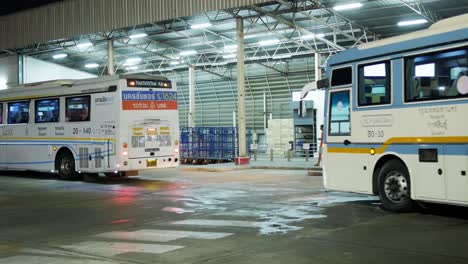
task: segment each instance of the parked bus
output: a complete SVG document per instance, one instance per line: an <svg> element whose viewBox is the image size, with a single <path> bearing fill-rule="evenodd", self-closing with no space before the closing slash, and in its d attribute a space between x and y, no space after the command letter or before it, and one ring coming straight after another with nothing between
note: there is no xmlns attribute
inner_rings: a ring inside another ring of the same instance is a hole
<svg viewBox="0 0 468 264"><path fill-rule="evenodd" d="M139 170L174 167L179 164L179 129L176 84L163 77L156 77L145 75L118 75L84 80L67 80L38 83L15 87L0 92L0 170L30 170L57 173L61 179L72 180L79 179L83 173L128 176L138 175Z"/></svg>
<svg viewBox="0 0 468 264"><path fill-rule="evenodd" d="M425 30L373 42L337 54L327 62L327 78L304 87L303 94L316 88L326 88L324 163L324 184L327 189L379 195L384 208L393 211L408 211L412 209L415 201L423 201L468 206L468 124L466 115L468 111L468 14L440 21Z"/></svg>

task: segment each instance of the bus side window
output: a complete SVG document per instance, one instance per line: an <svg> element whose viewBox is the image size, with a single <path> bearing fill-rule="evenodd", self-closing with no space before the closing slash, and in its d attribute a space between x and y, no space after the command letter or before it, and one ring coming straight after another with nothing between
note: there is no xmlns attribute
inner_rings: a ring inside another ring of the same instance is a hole
<svg viewBox="0 0 468 264"><path fill-rule="evenodd" d="M409 102L423 100L432 100L456 98L464 97L468 96L468 90L458 84L459 79L468 74L468 48L459 49L419 55L414 57L405 58L405 72L406 76L405 89L405 101Z"/></svg>
<svg viewBox="0 0 468 264"><path fill-rule="evenodd" d="M332 71L331 82L331 86L334 87L347 85L351 85L352 83L352 68L353 67L349 66L348 67L333 69Z"/></svg>
<svg viewBox="0 0 468 264"><path fill-rule="evenodd" d="M3 124L3 103L0 103L0 124Z"/></svg>
<svg viewBox="0 0 468 264"><path fill-rule="evenodd" d="M29 121L29 103L28 101L25 101L21 102L16 102L8 103L8 123L11 124L21 124L28 123Z"/></svg>
<svg viewBox="0 0 468 264"><path fill-rule="evenodd" d="M52 99L36 100L35 103L35 122L37 123L58 122L59 122L59 100L57 97L56 99Z"/></svg>
<svg viewBox="0 0 468 264"><path fill-rule="evenodd" d="M358 106L364 106L373 105L390 104L391 100L391 83L390 62L388 61L386 62L382 62L371 64L363 65L359 66L358 70L359 74L358 79Z"/></svg>
<svg viewBox="0 0 468 264"><path fill-rule="evenodd" d="M91 116L90 109L90 97L89 95L87 96L71 97L67 97L66 100L66 120L67 122L71 122L90 121L90 114Z"/></svg>

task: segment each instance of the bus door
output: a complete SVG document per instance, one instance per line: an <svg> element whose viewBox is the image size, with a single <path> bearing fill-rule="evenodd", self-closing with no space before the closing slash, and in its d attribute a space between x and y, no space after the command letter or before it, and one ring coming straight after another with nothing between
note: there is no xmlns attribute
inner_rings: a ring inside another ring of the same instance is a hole
<svg viewBox="0 0 468 264"><path fill-rule="evenodd" d="M352 143L351 134L351 124L352 110L351 89L338 90L329 90L328 112L327 148L325 168L330 175L334 175L329 181L330 188L338 190L359 192L368 192L369 179L363 173L363 168L367 166L368 154L360 154L356 152L356 145Z"/></svg>
<svg viewBox="0 0 468 264"><path fill-rule="evenodd" d="M446 182L445 178L447 174L445 167L445 147L441 145L432 146L422 145L418 149L418 163L415 167L414 175L415 181L413 185L417 198L427 199L446 200Z"/></svg>

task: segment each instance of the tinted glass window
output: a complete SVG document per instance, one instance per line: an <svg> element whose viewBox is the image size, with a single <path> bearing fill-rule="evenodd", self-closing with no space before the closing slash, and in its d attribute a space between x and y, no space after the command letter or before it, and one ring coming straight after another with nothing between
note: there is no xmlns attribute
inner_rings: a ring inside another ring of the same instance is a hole
<svg viewBox="0 0 468 264"><path fill-rule="evenodd" d="M350 67L344 67L346 68L333 69L332 71L332 75L331 86L337 86L348 85L352 84L352 68Z"/></svg>
<svg viewBox="0 0 468 264"><path fill-rule="evenodd" d="M44 100L37 100L35 103L35 122L37 123L58 122L59 122L59 99L48 99Z"/></svg>
<svg viewBox="0 0 468 264"><path fill-rule="evenodd" d="M15 102L11 103L8 103L8 123L11 124L15 124L28 123L29 121L29 102Z"/></svg>
<svg viewBox="0 0 468 264"><path fill-rule="evenodd" d="M82 96L78 97L70 97L66 98L66 121L70 122L89 121L90 119L90 96Z"/></svg>
<svg viewBox="0 0 468 264"><path fill-rule="evenodd" d="M359 66L358 70L359 72L358 78L359 82L358 89L358 102L359 106L375 105L384 104L390 104L391 98L391 81L390 62L379 62L379 63L364 65Z"/></svg>
<svg viewBox="0 0 468 264"><path fill-rule="evenodd" d="M0 124L3 124L3 103L0 103Z"/></svg>
<svg viewBox="0 0 468 264"><path fill-rule="evenodd" d="M330 100L329 117L330 115L329 134L332 135L349 135L351 131L350 130L350 93L347 89L347 91L330 92Z"/></svg>
<svg viewBox="0 0 468 264"><path fill-rule="evenodd" d="M405 101L418 101L457 98L468 96L468 48L460 49L422 55L406 59L406 76Z"/></svg>

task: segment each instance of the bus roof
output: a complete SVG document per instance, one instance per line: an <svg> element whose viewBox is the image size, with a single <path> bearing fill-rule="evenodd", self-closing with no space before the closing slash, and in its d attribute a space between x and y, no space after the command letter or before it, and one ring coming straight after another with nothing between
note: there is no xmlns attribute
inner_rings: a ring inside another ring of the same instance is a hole
<svg viewBox="0 0 468 264"><path fill-rule="evenodd" d="M427 29L414 32L398 36L367 43L351 49L341 52L329 59L328 66L334 66L362 60L381 57L408 51L421 49L427 47L437 46L450 43L463 42L468 41L468 14L462 15L442 20L434 24Z"/></svg>

